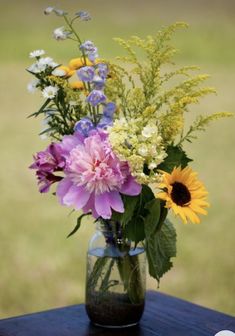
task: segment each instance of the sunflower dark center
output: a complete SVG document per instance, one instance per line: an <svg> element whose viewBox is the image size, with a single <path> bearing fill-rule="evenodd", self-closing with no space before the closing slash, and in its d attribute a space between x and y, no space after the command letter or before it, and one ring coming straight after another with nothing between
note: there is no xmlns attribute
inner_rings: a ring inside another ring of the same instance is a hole
<svg viewBox="0 0 235 336"><path fill-rule="evenodd" d="M189 203L191 199L191 195L187 187L183 184L179 182L175 182L172 184L172 188L171 197L174 202L175 203L180 206L184 206L185 204Z"/></svg>

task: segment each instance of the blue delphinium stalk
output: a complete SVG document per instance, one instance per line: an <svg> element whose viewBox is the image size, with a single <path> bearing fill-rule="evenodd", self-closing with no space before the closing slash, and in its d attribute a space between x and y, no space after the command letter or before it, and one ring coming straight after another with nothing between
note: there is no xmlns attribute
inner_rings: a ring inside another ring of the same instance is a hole
<svg viewBox="0 0 235 336"><path fill-rule="evenodd" d="M93 43L94 42L92 42L88 40L81 44L80 48L88 58L91 62L94 62L97 57L98 57L98 50Z"/></svg>
<svg viewBox="0 0 235 336"><path fill-rule="evenodd" d="M91 105L95 107L96 106L101 103L104 103L106 101L106 97L104 93L102 92L104 91L98 90L92 90L86 99L87 102L91 104Z"/></svg>
<svg viewBox="0 0 235 336"><path fill-rule="evenodd" d="M112 118L111 119L113 118L113 114L114 114L117 108L116 104L114 102L110 102L106 104L103 111L103 115L108 118Z"/></svg>
<svg viewBox="0 0 235 336"><path fill-rule="evenodd" d="M108 65L104 63L101 63L97 64L97 72L99 76L103 79L106 79L109 71L108 66Z"/></svg>
<svg viewBox="0 0 235 336"><path fill-rule="evenodd" d="M95 129L95 127L93 123L88 117L84 117L75 124L74 131L76 132L80 132L83 136L87 137L88 136L90 131Z"/></svg>
<svg viewBox="0 0 235 336"><path fill-rule="evenodd" d="M84 82L91 82L93 80L95 73L95 71L93 67L91 66L85 66L81 68L77 71L77 74L80 80Z"/></svg>
<svg viewBox="0 0 235 336"><path fill-rule="evenodd" d="M105 80L100 77L101 76L95 75L92 82L93 84L93 88L96 90L103 90L103 89L105 85Z"/></svg>

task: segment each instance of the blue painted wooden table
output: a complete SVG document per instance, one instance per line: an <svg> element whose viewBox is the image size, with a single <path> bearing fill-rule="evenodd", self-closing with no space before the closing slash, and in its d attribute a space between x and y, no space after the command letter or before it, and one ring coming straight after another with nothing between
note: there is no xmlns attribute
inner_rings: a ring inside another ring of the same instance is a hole
<svg viewBox="0 0 235 336"><path fill-rule="evenodd" d="M150 291L147 295L146 305L144 314L139 326L125 329L106 329L95 327L91 325L85 312L83 304L56 309L27 315L0 320L0 336L87 336L91 335L98 336L125 336L129 335L134 336L214 336L218 331L227 329L235 332L235 318L191 303L180 299L156 292Z"/></svg>

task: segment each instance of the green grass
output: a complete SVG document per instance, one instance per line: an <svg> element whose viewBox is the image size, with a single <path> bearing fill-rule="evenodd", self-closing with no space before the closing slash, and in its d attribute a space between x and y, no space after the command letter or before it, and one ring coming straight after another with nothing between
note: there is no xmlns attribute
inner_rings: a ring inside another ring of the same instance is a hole
<svg viewBox="0 0 235 336"><path fill-rule="evenodd" d="M0 229L0 318L84 301L85 259L88 240L95 226L88 222L84 223L76 236L67 240L66 236L72 228L77 218L73 215L68 218L69 210L60 206L53 195L40 195L37 190L34 174L27 168L31 162L33 153L45 147L47 143L40 140L36 135L41 129L40 121L25 118L39 106L40 97L27 94L25 87L31 77L23 70L28 64L27 55L32 49L45 48L56 59L65 61L74 55L71 43L57 43L49 39L50 30L61 25L58 18L44 17L38 10L46 5L46 1L23 1L13 8L11 2L3 1L0 5L1 18L0 23L1 38L0 93L0 146L1 150L0 181L1 190L0 203L1 222ZM235 233L234 196L235 135L234 130L234 118L213 124L200 139L187 147L188 155L194 158L193 167L199 171L200 178L205 182L210 193L211 208L208 215L199 226L191 225L186 226L174 219L178 234L178 256L175 262L175 267L162 280L160 290L227 313L235 314L235 307L233 297L235 280L234 265L234 237ZM176 40L176 45L182 49L182 54L178 58L179 62L201 65L202 69L213 75L210 84L218 88L218 96L207 98L188 115L190 120L196 112L235 111L234 94L234 74L235 66L233 37L235 28L232 24L232 16L229 9L233 2L227 1L221 9L217 3L214 8L213 16L207 19L210 8L201 6L190 8L186 2L180 0L182 11L172 2L172 8L159 1L159 7L152 1L147 1L146 13L140 4L129 15L124 9L133 6L133 1L113 3L99 0L100 7L91 3L86 6L85 1L81 1L81 8L88 8L96 17L86 30L86 37L91 37L98 42L102 56L112 57L121 50L111 40L111 36L151 33L163 23L178 20L190 21L192 27L186 32L180 32ZM157 286L152 279L148 279L148 286L152 288ZM75 8L75 1L70 1L69 6Z"/></svg>

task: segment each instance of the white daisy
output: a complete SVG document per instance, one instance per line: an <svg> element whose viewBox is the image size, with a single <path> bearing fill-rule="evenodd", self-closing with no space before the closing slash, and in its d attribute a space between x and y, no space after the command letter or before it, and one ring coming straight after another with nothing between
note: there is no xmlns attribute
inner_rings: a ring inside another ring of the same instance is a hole
<svg viewBox="0 0 235 336"><path fill-rule="evenodd" d="M43 97L46 99L53 99L56 95L58 91L58 88L53 86L48 86L44 88L42 92Z"/></svg>
<svg viewBox="0 0 235 336"><path fill-rule="evenodd" d="M40 73L42 71L41 67L38 66L38 63L35 63L33 64L27 68L27 70L35 74Z"/></svg>
<svg viewBox="0 0 235 336"><path fill-rule="evenodd" d="M52 71L52 75L59 77L62 77L66 75L66 71L65 70L56 68L57 69L55 69Z"/></svg>
<svg viewBox="0 0 235 336"><path fill-rule="evenodd" d="M67 39L67 37L71 34L68 32L66 32L64 27L58 27L60 28L56 28L53 32L53 36L56 40L60 41L58 40L63 40Z"/></svg>
<svg viewBox="0 0 235 336"><path fill-rule="evenodd" d="M27 89L30 93L34 93L37 89L37 85L38 85L40 81L36 79L37 80L34 80L28 83L27 88Z"/></svg>
<svg viewBox="0 0 235 336"><path fill-rule="evenodd" d="M58 63L54 62L52 58L50 57L43 57L45 58L40 58L37 63L38 63L38 68L42 71L44 71L47 67L51 67L54 68L59 65Z"/></svg>
<svg viewBox="0 0 235 336"><path fill-rule="evenodd" d="M41 49L42 50L37 50L30 52L29 57L32 58L36 58L41 56L45 54L45 51Z"/></svg>

